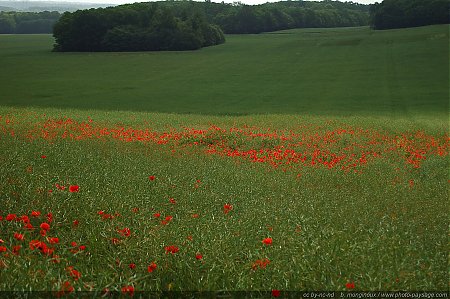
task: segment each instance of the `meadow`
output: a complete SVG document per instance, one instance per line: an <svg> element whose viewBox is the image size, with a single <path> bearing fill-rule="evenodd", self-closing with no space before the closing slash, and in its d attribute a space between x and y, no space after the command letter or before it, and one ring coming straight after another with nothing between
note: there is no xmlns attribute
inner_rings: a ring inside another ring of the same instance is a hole
<svg viewBox="0 0 450 299"><path fill-rule="evenodd" d="M93 296L116 294L132 295L141 291L168 292L193 291L214 297L229 296L290 297L289 291L374 291L378 290L448 291L448 186L449 147L448 120L448 25L376 32L363 28L292 30L260 35L228 36L226 44L191 52L131 53L53 53L51 35L0 36L1 71L0 80L0 291L52 291L58 297L84 291ZM255 293L232 293L236 291L251 291Z"/></svg>

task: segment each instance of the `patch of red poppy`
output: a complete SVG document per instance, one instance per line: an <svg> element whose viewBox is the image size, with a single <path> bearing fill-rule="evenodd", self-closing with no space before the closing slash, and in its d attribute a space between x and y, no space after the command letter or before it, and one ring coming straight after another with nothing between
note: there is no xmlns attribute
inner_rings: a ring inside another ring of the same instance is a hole
<svg viewBox="0 0 450 299"><path fill-rule="evenodd" d="M21 248L21 245L15 245L17 246L13 246L12 251L14 255L18 255Z"/></svg>
<svg viewBox="0 0 450 299"><path fill-rule="evenodd" d="M8 249L4 246L0 246L0 252L6 252L7 250Z"/></svg>
<svg viewBox="0 0 450 299"><path fill-rule="evenodd" d="M178 247L174 245L169 245L171 246L166 246L165 248L166 254L170 253L173 254L177 253L179 250L179 248Z"/></svg>
<svg viewBox="0 0 450 299"><path fill-rule="evenodd" d="M55 237L48 237L47 240L50 244L58 244L59 242L59 238Z"/></svg>
<svg viewBox="0 0 450 299"><path fill-rule="evenodd" d="M19 241L22 241L24 239L24 235L16 232L15 234L14 232L14 238Z"/></svg>
<svg viewBox="0 0 450 299"><path fill-rule="evenodd" d="M133 286L123 286L121 289L122 294L132 296L134 295L134 292L135 290Z"/></svg>
<svg viewBox="0 0 450 299"><path fill-rule="evenodd" d="M279 297L280 295L280 291L276 289L273 289L275 290L271 290L273 291L271 292L273 297Z"/></svg>
<svg viewBox="0 0 450 299"><path fill-rule="evenodd" d="M195 257L197 260L202 260L203 259L203 255L199 253L197 253Z"/></svg>
<svg viewBox="0 0 450 299"><path fill-rule="evenodd" d="M265 259L259 260L259 259L255 261L252 265L252 269L255 270L259 268L261 269L265 269L268 264L270 264L270 260L266 258Z"/></svg>
<svg viewBox="0 0 450 299"><path fill-rule="evenodd" d="M45 231L48 231L50 229L50 225L48 223L44 222L45 223L41 223L40 228Z"/></svg>
<svg viewBox="0 0 450 299"><path fill-rule="evenodd" d="M79 225L79 221L78 220L74 220L72 223L73 228L74 227L78 227Z"/></svg>
<svg viewBox="0 0 450 299"><path fill-rule="evenodd" d="M158 218L162 215L159 213L154 213L153 216L154 218Z"/></svg>
<svg viewBox="0 0 450 299"><path fill-rule="evenodd" d="M75 192L79 192L79 186L77 185L70 185L69 188L69 192L73 193Z"/></svg>
<svg viewBox="0 0 450 299"><path fill-rule="evenodd" d="M120 230L118 230L118 233L123 236L126 237L130 236L131 234L131 232L129 228L126 227Z"/></svg>
<svg viewBox="0 0 450 299"><path fill-rule="evenodd" d="M17 215L15 214L8 214L5 219L8 221L12 221L16 219L17 217Z"/></svg>
<svg viewBox="0 0 450 299"><path fill-rule="evenodd" d="M354 289L355 287L355 283L353 282L350 282L346 283L345 287L348 289Z"/></svg>
<svg viewBox="0 0 450 299"><path fill-rule="evenodd" d="M272 238L266 238L262 240L262 243L266 245L271 245L272 243Z"/></svg>
<svg viewBox="0 0 450 299"><path fill-rule="evenodd" d="M152 181L156 180L155 179L155 177L156 176L153 175L149 176L149 180Z"/></svg>
<svg viewBox="0 0 450 299"><path fill-rule="evenodd" d="M154 271L155 269L156 271L157 265L155 262L153 262L147 267L147 271L150 273Z"/></svg>
<svg viewBox="0 0 450 299"><path fill-rule="evenodd" d="M31 214L32 217L39 217L41 214L41 212L39 211L32 211Z"/></svg>
<svg viewBox="0 0 450 299"><path fill-rule="evenodd" d="M233 210L233 206L230 204L224 204L223 209L224 209L224 213L227 214L231 211Z"/></svg>

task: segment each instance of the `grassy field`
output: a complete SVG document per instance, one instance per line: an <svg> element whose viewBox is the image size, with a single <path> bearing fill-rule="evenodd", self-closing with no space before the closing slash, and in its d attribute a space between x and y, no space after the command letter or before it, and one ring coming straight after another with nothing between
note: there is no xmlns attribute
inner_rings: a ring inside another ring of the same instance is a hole
<svg viewBox="0 0 450 299"><path fill-rule="evenodd" d="M253 35L227 36L227 44L191 52L143 53L51 53L53 38L45 35L25 36L20 35L0 36L1 67L0 78L2 91L0 101L1 105L139 111L177 113L230 114L235 115L260 113L340 115L350 115L354 114L404 116L411 113L448 114L448 26L430 26L402 30L372 31L367 28L293 30L267 34Z"/></svg>
<svg viewBox="0 0 450 299"><path fill-rule="evenodd" d="M448 99L448 26L432 26L420 28L374 32L364 28L297 30L249 36L228 36L226 45L185 53L52 53L50 36L0 36L0 291L54 291L53 295L79 295L78 291L92 291L84 296L141 292L201 291L194 296L222 297L232 291L251 291L255 293L231 293L230 297L256 296L260 298L298 296L287 291L448 291L449 168Z"/></svg>

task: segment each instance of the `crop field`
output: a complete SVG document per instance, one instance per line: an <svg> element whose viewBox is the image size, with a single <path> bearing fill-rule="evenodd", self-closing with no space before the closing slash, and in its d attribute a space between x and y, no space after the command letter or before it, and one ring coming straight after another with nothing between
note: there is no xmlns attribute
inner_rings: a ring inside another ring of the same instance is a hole
<svg viewBox="0 0 450 299"><path fill-rule="evenodd" d="M179 295L187 291L194 297L252 296L262 298L296 296L289 291L448 291L448 270L449 189L448 74L448 25L376 32L363 28L289 30L277 33L227 37L226 44L191 52L131 53L53 53L50 35L0 36L0 282L1 291L49 291L56 296L138 295L142 291Z"/></svg>

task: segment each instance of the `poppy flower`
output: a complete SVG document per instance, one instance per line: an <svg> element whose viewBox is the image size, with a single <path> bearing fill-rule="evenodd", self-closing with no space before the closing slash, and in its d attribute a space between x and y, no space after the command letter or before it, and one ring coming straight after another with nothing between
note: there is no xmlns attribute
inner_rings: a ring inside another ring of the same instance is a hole
<svg viewBox="0 0 450 299"><path fill-rule="evenodd" d="M22 215L20 218L20 222L21 221L24 223L28 223L30 222L30 218L26 215Z"/></svg>
<svg viewBox="0 0 450 299"><path fill-rule="evenodd" d="M78 249L81 251L84 251L86 248L86 246L84 245L80 245Z"/></svg>
<svg viewBox="0 0 450 299"><path fill-rule="evenodd" d="M176 200L174 198L170 198L169 200L171 204L176 204Z"/></svg>
<svg viewBox="0 0 450 299"><path fill-rule="evenodd" d="M79 186L77 185L70 185L69 190L69 192L73 193L75 192L79 192Z"/></svg>
<svg viewBox="0 0 450 299"><path fill-rule="evenodd" d="M31 214L32 217L37 217L41 215L41 212L39 211L32 211Z"/></svg>
<svg viewBox="0 0 450 299"><path fill-rule="evenodd" d="M147 270L150 274L152 272L157 268L157 264L154 262L153 262L148 266Z"/></svg>
<svg viewBox="0 0 450 299"><path fill-rule="evenodd" d="M43 159L47 158L47 156L45 155L41 155L42 160Z"/></svg>
<svg viewBox="0 0 450 299"><path fill-rule="evenodd" d="M151 181L155 180L155 176L154 175L150 175L152 176L149 176L149 180Z"/></svg>
<svg viewBox="0 0 450 299"><path fill-rule="evenodd" d="M75 242L71 242L71 246L74 247L78 246L77 245L77 243Z"/></svg>
<svg viewBox="0 0 450 299"><path fill-rule="evenodd" d="M158 218L162 215L159 213L155 213L153 214L154 218Z"/></svg>
<svg viewBox="0 0 450 299"><path fill-rule="evenodd" d="M195 213L197 214L193 214L192 217L193 218L199 218L199 214Z"/></svg>
<svg viewBox="0 0 450 299"><path fill-rule="evenodd" d="M134 290L135 290L133 286L124 286L121 288L121 292L126 295L127 294L131 296L133 296L134 292Z"/></svg>
<svg viewBox="0 0 450 299"><path fill-rule="evenodd" d="M48 242L51 244L58 244L59 242L59 238L55 237L50 237L52 238L47 238Z"/></svg>
<svg viewBox="0 0 450 299"><path fill-rule="evenodd" d="M53 220L53 214L52 213L48 213L46 216L47 220L47 222L51 223Z"/></svg>
<svg viewBox="0 0 450 299"><path fill-rule="evenodd" d="M195 256L197 260L202 260L203 258L202 254L198 253L199 254L195 254L197 255Z"/></svg>
<svg viewBox="0 0 450 299"><path fill-rule="evenodd" d="M29 230L33 230L34 228L32 224L30 223L26 223L25 225L25 229Z"/></svg>
<svg viewBox="0 0 450 299"><path fill-rule="evenodd" d="M72 223L73 228L74 227L77 227L79 225L79 221L78 220L74 220Z"/></svg>
<svg viewBox="0 0 450 299"><path fill-rule="evenodd" d="M14 245L12 251L14 255L18 255L21 248L21 245L16 245L15 247Z"/></svg>
<svg viewBox="0 0 450 299"><path fill-rule="evenodd" d="M19 233L14 233L14 238L19 241L22 241L24 239L24 235Z"/></svg>
<svg viewBox="0 0 450 299"><path fill-rule="evenodd" d="M81 277L81 273L73 268L71 265L69 268L68 266L69 273L71 277L75 280L77 280Z"/></svg>
<svg viewBox="0 0 450 299"><path fill-rule="evenodd" d="M279 297L280 295L280 291L276 289L272 290L272 296L275 297Z"/></svg>
<svg viewBox="0 0 450 299"><path fill-rule="evenodd" d="M114 245L118 245L120 242L120 240L116 238L112 238L111 241Z"/></svg>
<svg viewBox="0 0 450 299"><path fill-rule="evenodd" d="M349 283L345 283L347 284L345 285L347 289L354 289L355 287L355 286L354 282L347 282Z"/></svg>
<svg viewBox="0 0 450 299"><path fill-rule="evenodd" d="M0 252L6 252L7 250L8 249L4 246L0 246Z"/></svg>
<svg viewBox="0 0 450 299"><path fill-rule="evenodd" d="M179 248L178 247L174 245L169 245L171 246L166 246L165 248L166 254L170 253L173 254L177 253L179 250Z"/></svg>
<svg viewBox="0 0 450 299"><path fill-rule="evenodd" d="M139 208L132 208L132 212L137 213L139 212Z"/></svg>
<svg viewBox="0 0 450 299"><path fill-rule="evenodd" d="M223 207L225 215L226 214L228 214L233 208L233 206L229 204L225 204Z"/></svg>
<svg viewBox="0 0 450 299"><path fill-rule="evenodd" d="M136 264L134 263L130 263L129 266L130 269L135 269L136 268Z"/></svg>
<svg viewBox="0 0 450 299"><path fill-rule="evenodd" d="M17 215L15 214L8 214L5 219L8 221L11 221L17 218Z"/></svg>
<svg viewBox="0 0 450 299"><path fill-rule="evenodd" d="M45 223L41 223L40 228L45 231L48 231L50 229L50 225L49 224L44 222Z"/></svg>
<svg viewBox="0 0 450 299"><path fill-rule="evenodd" d="M266 238L262 240L262 243L266 245L271 245L272 243L272 238Z"/></svg>
<svg viewBox="0 0 450 299"><path fill-rule="evenodd" d="M125 237L126 237L130 236L131 232L129 228L125 227L127 228L121 229L123 230L118 230L119 234L120 234Z"/></svg>

